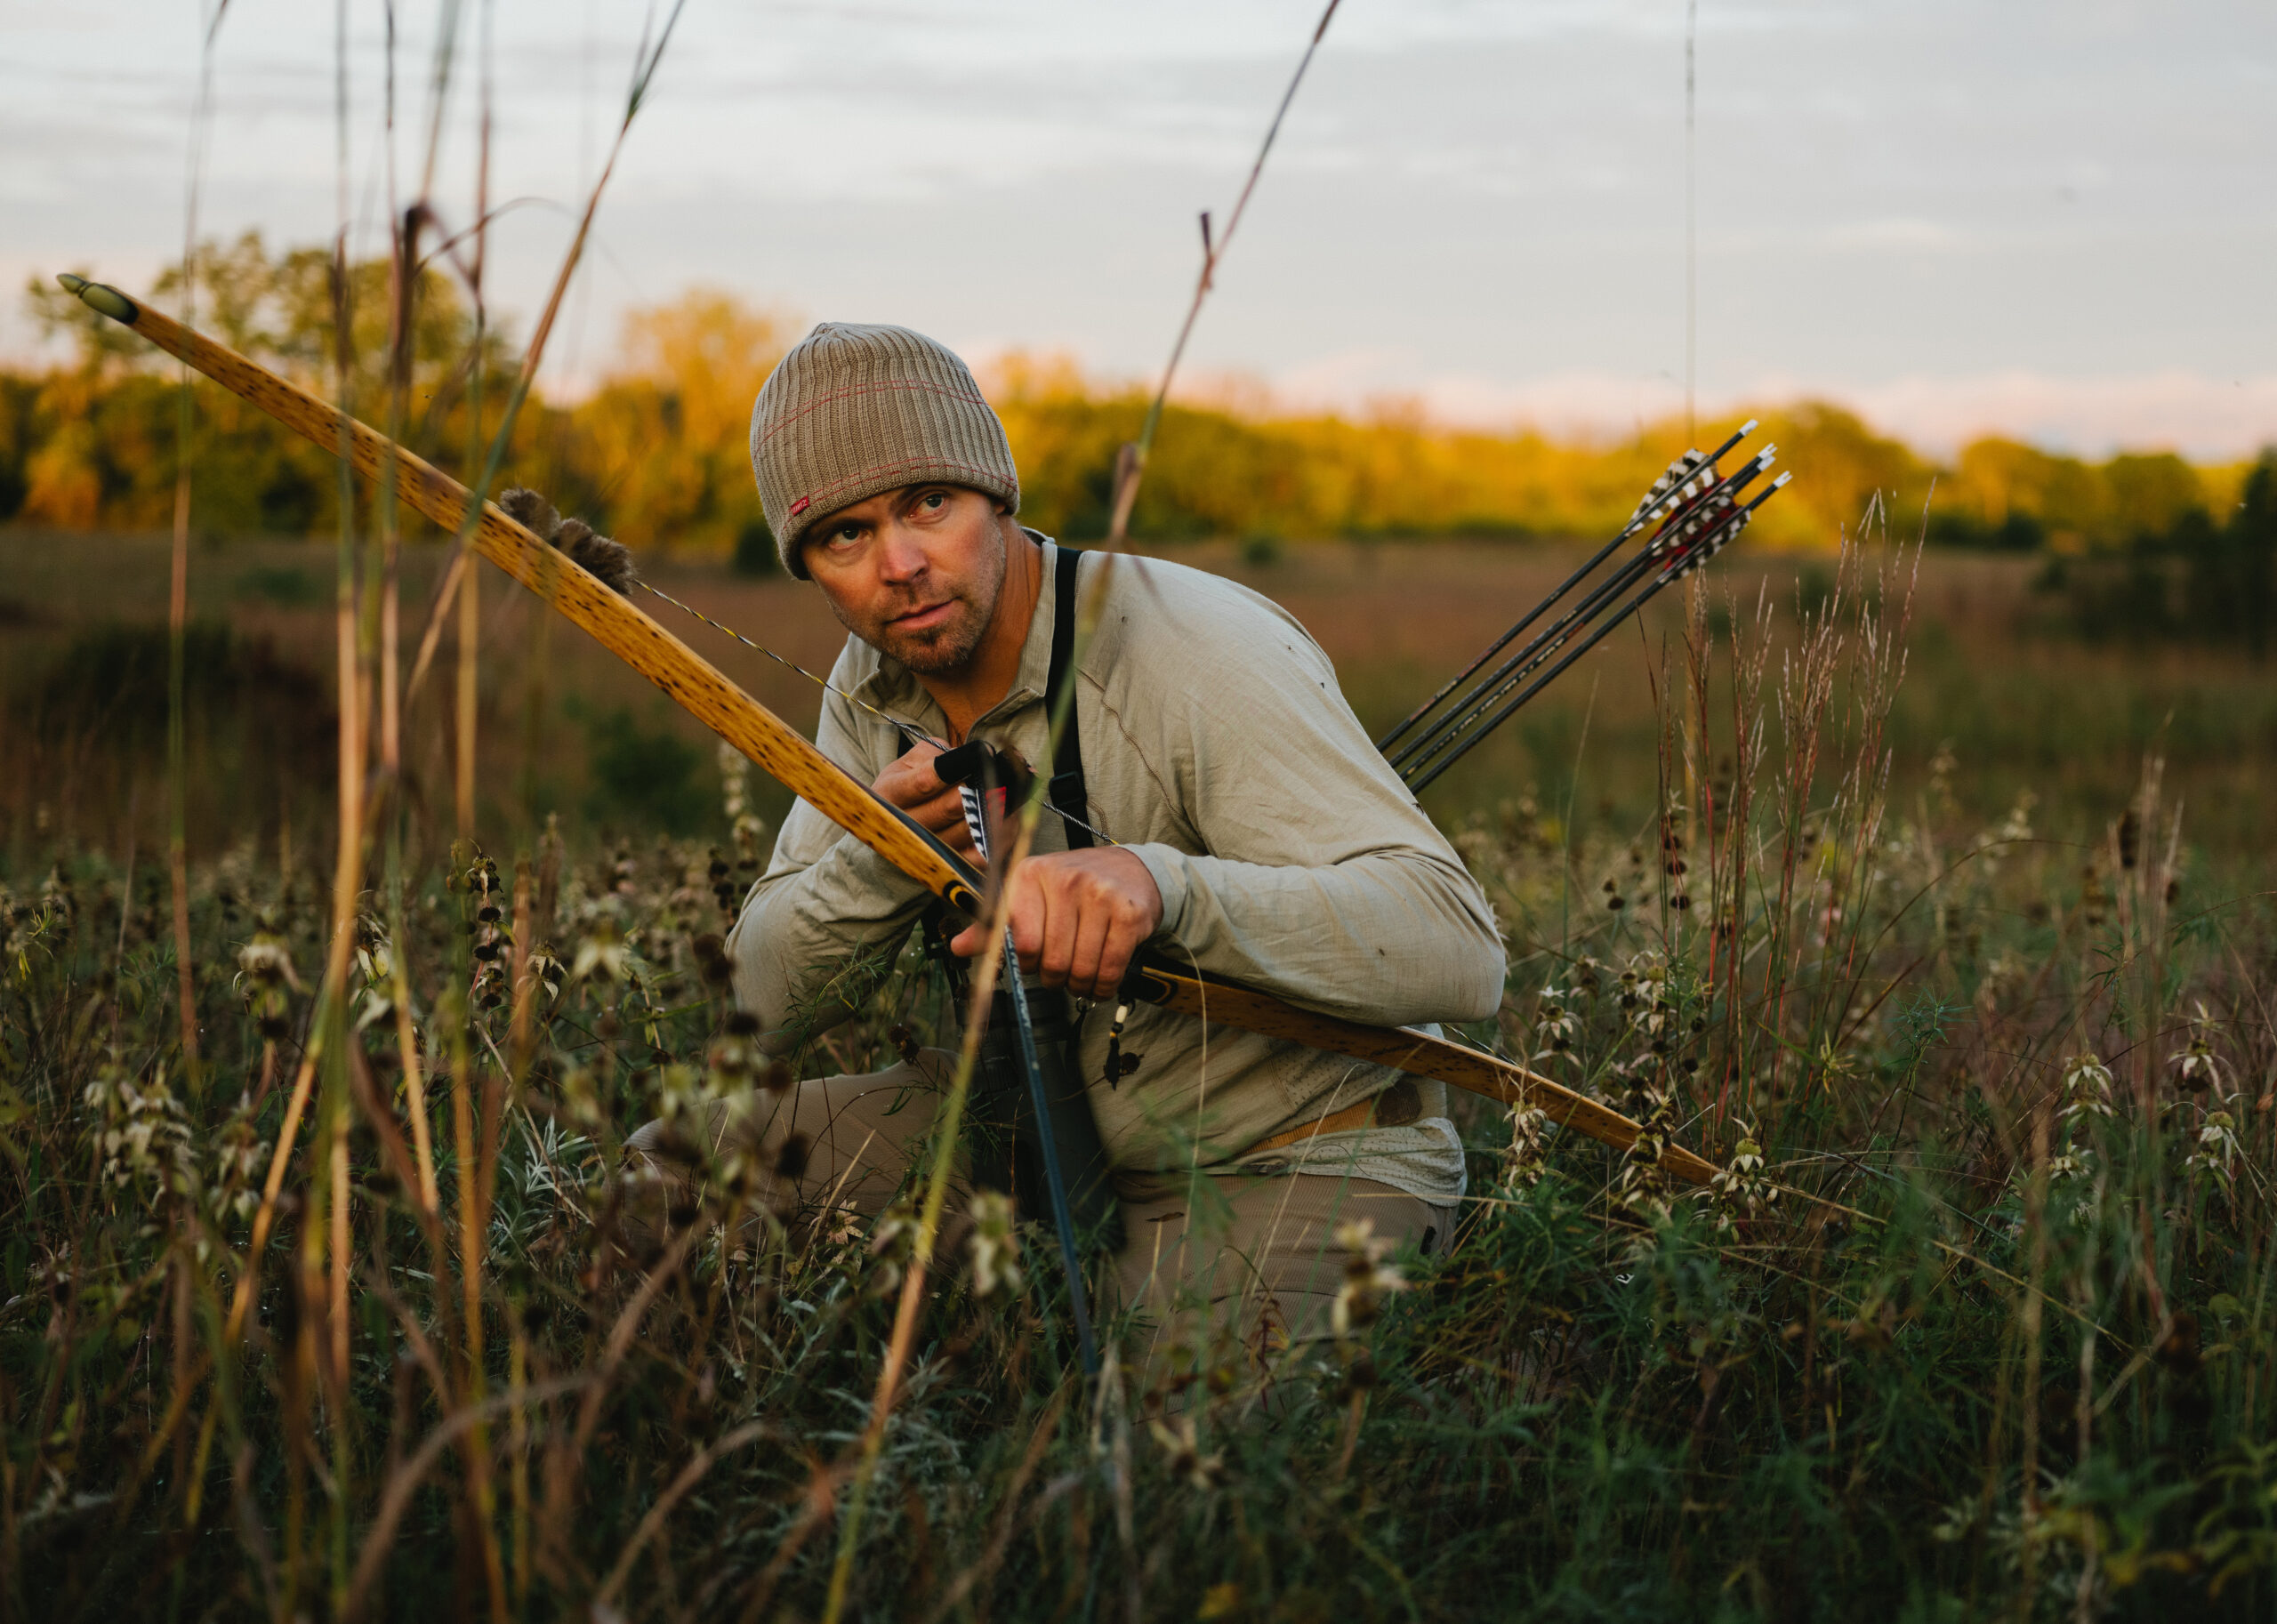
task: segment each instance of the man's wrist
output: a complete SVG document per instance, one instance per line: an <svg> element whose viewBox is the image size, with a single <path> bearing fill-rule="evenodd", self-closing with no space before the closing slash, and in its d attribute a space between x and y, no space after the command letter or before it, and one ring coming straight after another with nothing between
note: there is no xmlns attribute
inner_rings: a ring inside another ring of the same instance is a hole
<svg viewBox="0 0 2277 1624"><path fill-rule="evenodd" d="M1188 896L1188 888L1184 854L1163 843L1142 842L1118 848L1137 858L1144 865L1160 897L1161 916L1155 928L1158 933L1176 934L1180 928Z"/></svg>

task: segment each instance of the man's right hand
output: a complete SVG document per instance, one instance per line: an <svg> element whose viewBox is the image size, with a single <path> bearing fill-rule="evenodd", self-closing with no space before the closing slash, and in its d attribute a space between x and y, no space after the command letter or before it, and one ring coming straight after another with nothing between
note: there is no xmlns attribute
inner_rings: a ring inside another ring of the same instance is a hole
<svg viewBox="0 0 2277 1624"><path fill-rule="evenodd" d="M955 785L944 784L931 764L944 751L931 743L919 743L888 766L873 784L873 792L929 832L967 862L978 865L980 859L963 812L960 789Z"/></svg>

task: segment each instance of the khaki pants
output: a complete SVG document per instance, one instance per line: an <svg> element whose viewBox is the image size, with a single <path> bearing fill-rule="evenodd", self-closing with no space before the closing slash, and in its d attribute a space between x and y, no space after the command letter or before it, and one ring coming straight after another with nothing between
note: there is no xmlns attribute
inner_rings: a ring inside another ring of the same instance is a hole
<svg viewBox="0 0 2277 1624"><path fill-rule="evenodd" d="M1113 1300L1098 1306L1102 1322L1120 1309L1136 1310L1133 1353L1143 1359L1232 1335L1254 1352L1327 1334L1329 1310L1344 1282L1347 1253L1334 1240L1337 1227L1355 1218L1371 1219L1376 1237L1431 1251L1451 1239L1455 1211L1370 1180L1316 1173L1260 1178L1245 1175L1117 1175L1127 1243L1114 1262ZM709 1129L712 1152L740 1147L760 1168L784 1167L803 1223L849 1213L872 1217L894 1200L932 1122L953 1060L939 1051L928 1051L917 1061L878 1073L811 1080L778 1094L714 1107ZM628 1172L655 1178L667 1193L684 1178L685 1162L673 1155L662 1123L652 1121L626 1140Z"/></svg>

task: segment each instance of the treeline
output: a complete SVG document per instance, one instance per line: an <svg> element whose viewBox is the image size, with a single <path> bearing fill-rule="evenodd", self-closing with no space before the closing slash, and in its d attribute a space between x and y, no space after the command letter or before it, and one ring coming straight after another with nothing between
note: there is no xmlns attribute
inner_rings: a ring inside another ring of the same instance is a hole
<svg viewBox="0 0 2277 1624"><path fill-rule="evenodd" d="M1160 542L1206 536L1597 535L1619 526L1645 486L1684 446L1680 423L1661 423L1614 442L1459 430L1390 413L1365 421L1186 403L1168 410L1134 517L1134 535ZM771 555L745 457L751 398L797 327L718 291L698 290L628 319L615 370L582 401L529 400L518 418L503 478L538 486L640 549L734 555L761 567ZM2123 454L2096 464L1988 438L1943 468L1836 406L1766 408L1754 445L1774 440L1798 480L1764 516L1759 539L1790 546L1829 545L1878 493L1901 530L1927 511L1931 540L1951 545L2080 555L2223 543L2235 528L2247 468L2194 466L2172 454ZM457 281L430 269L418 283L404 389L390 387L388 266L358 265L337 300L323 248L270 253L251 235L200 250L192 265L198 326L329 398L343 392L334 311L350 310L345 391L355 411L461 477L482 463L519 361L507 334L480 321ZM44 330L71 339L72 358L44 371L0 372L0 519L67 528L150 528L172 520L179 402L173 364L40 278L26 295ZM1143 388L1101 386L1063 361L1015 357L986 379L1020 461L1028 521L1075 540L1104 533L1116 447L1135 434L1147 406ZM327 533L335 527L341 484L330 457L202 382L192 422L196 524L207 532ZM149 292L173 309L186 281L179 265ZM1722 438L1736 419L1701 424L1702 445Z"/></svg>
<svg viewBox="0 0 2277 1624"><path fill-rule="evenodd" d="M2186 509L2167 530L2139 532L2126 547L2080 555L2050 554L2036 584L2064 602L2072 627L2091 639L2139 641L2156 639L2241 644L2260 659L2277 643L2277 454L2266 454L2246 476L2240 498L2218 521L2201 508Z"/></svg>
<svg viewBox="0 0 2277 1624"><path fill-rule="evenodd" d="M564 406L533 396L518 414L501 480L540 486L568 511L617 527L634 545L713 552L731 549L760 521L743 444L750 401L784 344L784 324L701 289L627 322L620 372L583 401ZM353 267L344 299L334 296L327 250L298 248L273 257L253 233L226 247L209 244L196 256L196 324L211 335L383 428L426 459L466 480L481 469L504 414L521 358L506 334L483 321L457 281L430 268L419 277L400 386L390 365L390 271L384 260ZM39 374L0 372L0 519L66 528L142 529L172 523L180 405L175 364L133 334L97 316L43 277L26 291L32 314L46 334L69 339L73 358ZM328 534L336 528L342 482L334 458L201 378L191 429L195 524L207 533ZM175 266L150 291L164 308L178 309L184 273ZM349 311L344 388L336 312Z"/></svg>

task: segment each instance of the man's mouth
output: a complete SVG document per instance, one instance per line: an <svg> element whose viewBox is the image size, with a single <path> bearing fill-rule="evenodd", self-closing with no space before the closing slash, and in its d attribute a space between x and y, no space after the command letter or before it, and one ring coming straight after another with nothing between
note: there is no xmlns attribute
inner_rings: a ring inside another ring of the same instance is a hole
<svg viewBox="0 0 2277 1624"><path fill-rule="evenodd" d="M950 599L894 617L888 623L894 630L907 632L930 631L945 623L954 607L955 599Z"/></svg>

